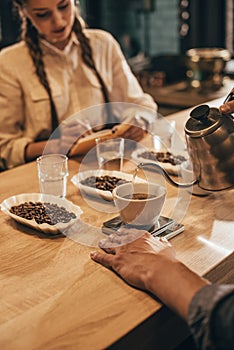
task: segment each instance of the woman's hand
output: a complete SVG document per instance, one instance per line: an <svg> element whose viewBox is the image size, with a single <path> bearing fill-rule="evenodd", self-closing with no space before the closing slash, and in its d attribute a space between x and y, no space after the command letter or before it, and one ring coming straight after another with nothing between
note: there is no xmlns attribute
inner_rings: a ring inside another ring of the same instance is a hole
<svg viewBox="0 0 234 350"><path fill-rule="evenodd" d="M88 122L84 122L80 120L73 119L71 120L66 120L61 124L60 129L60 133L61 135L58 143L59 153L68 154L73 144L77 142L79 139L88 135L91 134L91 127Z"/></svg>
<svg viewBox="0 0 234 350"><path fill-rule="evenodd" d="M122 138L133 140L137 142L141 140L145 135L147 131L148 123L144 118L139 115L138 115L133 118L133 120L128 123L132 125L122 134L121 135ZM114 131L114 130L118 128L118 126L114 126L112 130Z"/></svg>
<svg viewBox="0 0 234 350"><path fill-rule="evenodd" d="M80 121L82 120L72 119L68 119L63 122L59 127L59 129L60 137L56 139L49 139L47 142L43 153L55 153L68 154L70 150L74 143L78 141L79 139L88 135L92 132L91 127L88 122Z"/></svg>
<svg viewBox="0 0 234 350"><path fill-rule="evenodd" d="M175 252L170 243L166 239L160 238L155 238L147 232L134 229L126 229L115 232L117 233L111 235L106 239L101 240L99 245L105 252L92 252L90 256L95 261L107 267L112 269L116 272L131 285L141 289L147 290L151 289L150 285L151 277L156 278L152 276L159 273L169 273L171 272L166 270L166 265L164 265L165 269L163 272L160 261L164 262L164 258L175 261Z"/></svg>
<svg viewBox="0 0 234 350"><path fill-rule="evenodd" d="M131 126L128 130L121 135L122 138L133 140L137 142L141 140L145 135L145 131L140 127L136 126Z"/></svg>

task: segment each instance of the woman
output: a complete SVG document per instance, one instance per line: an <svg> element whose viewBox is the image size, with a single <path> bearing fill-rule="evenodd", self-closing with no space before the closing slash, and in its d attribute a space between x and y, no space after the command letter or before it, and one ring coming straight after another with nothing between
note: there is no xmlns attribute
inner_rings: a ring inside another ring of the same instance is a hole
<svg viewBox="0 0 234 350"><path fill-rule="evenodd" d="M85 29L82 20L78 15L73 0L14 0L22 17L23 33L23 41L3 50L0 55L0 100L1 120L0 143L0 168L10 168L32 160L41 154L50 135L62 121L79 111L98 104L112 102L125 102L137 104L151 109L156 110L156 105L151 97L143 92L136 79L131 72L117 43L110 34L100 30ZM49 141L51 151L62 153L65 148L88 129L85 125L75 123L67 124L59 138ZM137 128L131 127L123 137L139 138ZM107 122L112 123L113 119Z"/></svg>

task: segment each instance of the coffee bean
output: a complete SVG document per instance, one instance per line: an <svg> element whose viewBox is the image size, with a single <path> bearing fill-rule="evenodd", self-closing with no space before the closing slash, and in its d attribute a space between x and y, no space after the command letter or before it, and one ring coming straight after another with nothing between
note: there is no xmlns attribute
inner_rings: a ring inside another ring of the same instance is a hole
<svg viewBox="0 0 234 350"><path fill-rule="evenodd" d="M185 161L187 159L181 155L173 155L172 153L168 152L158 152L150 151L146 151L142 153L137 156L139 157L151 160L158 161L164 163L169 163L173 165L178 165Z"/></svg>
<svg viewBox="0 0 234 350"><path fill-rule="evenodd" d="M108 191L112 192L115 187L119 184L127 183L128 181L125 180L114 176L104 175L105 176L94 177L96 176L91 176L81 181L81 184L91 187L106 191Z"/></svg>
<svg viewBox="0 0 234 350"><path fill-rule="evenodd" d="M60 207L56 204L52 203L48 203L34 202L36 203L31 202L25 202L16 206L12 206L9 211L14 214L28 220L35 220L39 224L46 223L50 225L54 225L60 222L67 223L71 220L76 218L75 214L67 211L64 207Z"/></svg>

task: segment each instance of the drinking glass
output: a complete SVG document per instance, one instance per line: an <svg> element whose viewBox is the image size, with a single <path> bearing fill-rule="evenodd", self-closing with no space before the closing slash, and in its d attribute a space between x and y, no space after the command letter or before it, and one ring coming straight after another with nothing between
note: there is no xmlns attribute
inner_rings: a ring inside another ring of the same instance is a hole
<svg viewBox="0 0 234 350"><path fill-rule="evenodd" d="M60 154L50 154L46 155L43 155L36 159L37 165L40 189L40 192L44 194L50 194L54 195L65 198L66 196L67 179L68 173L68 165L67 163L68 159L66 155Z"/></svg>
<svg viewBox="0 0 234 350"><path fill-rule="evenodd" d="M169 121L165 119L167 118L160 118L153 122L150 127L153 140L153 142L154 150L158 152L162 151L167 152L171 150L172 148L174 132L175 132L175 120L171 120Z"/></svg>
<svg viewBox="0 0 234 350"><path fill-rule="evenodd" d="M103 141L100 139L96 139L96 147L98 163L100 169L121 171L122 169L123 164L124 148L124 139L122 138L116 138L109 140Z"/></svg>

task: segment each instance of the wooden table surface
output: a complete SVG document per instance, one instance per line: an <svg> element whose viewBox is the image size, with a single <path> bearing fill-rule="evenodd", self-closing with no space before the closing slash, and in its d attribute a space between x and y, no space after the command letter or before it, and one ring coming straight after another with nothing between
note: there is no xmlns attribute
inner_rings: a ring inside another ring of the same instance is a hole
<svg viewBox="0 0 234 350"><path fill-rule="evenodd" d="M219 99L219 97L223 101L233 87L233 80L227 77L224 80L223 85L220 89L212 91L202 91L202 92L197 89L189 88L188 82L184 81L166 86L161 87L153 86L143 86L144 91L152 95L159 106L163 105L184 108L188 108L205 102L212 99Z"/></svg>
<svg viewBox="0 0 234 350"><path fill-rule="evenodd" d="M179 320L155 299L145 292L137 290L129 286L112 272L95 263L89 258L89 254L94 248L87 245L89 232L85 234L81 243L65 237L51 239L17 223L0 211L0 348L5 350L50 349L105 349L121 339L113 349L131 349L135 341L135 349L140 349L140 343L144 345L142 328L149 336L154 338L148 347L142 348L172 349L180 341ZM193 197L182 221L185 226L185 231L171 240L179 259L200 275L207 276L214 282L234 282L233 273L234 226L233 221L233 190L212 194L207 197ZM31 193L39 191L35 161L0 174L0 202L13 195L24 193ZM70 181L71 177L78 172L79 161L69 160L68 198L83 209L82 221L92 226L100 227L102 222L111 216L102 210L98 211L91 207L81 196L78 190ZM188 116L188 110L170 116L176 120L178 130L182 132L184 123ZM175 202L177 190L168 185L168 206ZM218 105L220 101L211 102L213 106Z"/></svg>

